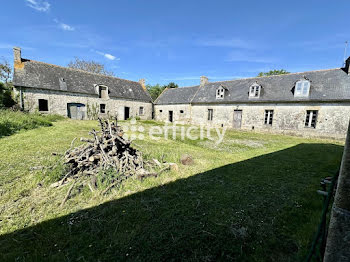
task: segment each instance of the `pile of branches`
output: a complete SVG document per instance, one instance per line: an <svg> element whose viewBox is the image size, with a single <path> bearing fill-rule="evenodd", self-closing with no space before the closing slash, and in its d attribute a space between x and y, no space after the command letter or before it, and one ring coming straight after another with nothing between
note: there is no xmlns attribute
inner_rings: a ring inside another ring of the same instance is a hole
<svg viewBox="0 0 350 262"><path fill-rule="evenodd" d="M113 187L119 184L123 181L131 177L135 177L141 179L151 176L157 176L162 172L170 168L170 166L161 164L158 160L148 161L144 161L143 157L141 152L131 146L131 141L127 140L123 138L123 130L117 123L117 118L113 121L106 120L99 118L100 131L93 130L89 133L93 138L81 138L80 140L85 143L77 147L73 146L76 139L72 140L71 147L65 153L63 157L67 172L61 180L51 185L54 187L65 184L68 180L75 179L82 177L92 179L88 184L92 192L97 186L96 180L97 176L102 175L108 170L112 175L109 181L109 186L101 193L105 194ZM145 165L153 169L151 165L155 165L161 169L157 172L150 172L145 169Z"/></svg>

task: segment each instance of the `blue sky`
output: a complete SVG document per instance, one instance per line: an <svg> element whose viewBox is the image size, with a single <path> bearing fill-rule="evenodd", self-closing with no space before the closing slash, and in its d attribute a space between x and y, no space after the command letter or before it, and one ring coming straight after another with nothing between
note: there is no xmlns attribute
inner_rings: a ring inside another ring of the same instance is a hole
<svg viewBox="0 0 350 262"><path fill-rule="evenodd" d="M174 1L148 1L66 0L13 0L2 3L0 21L1 26L0 49L0 57L4 57L12 62L12 46L22 46L22 57L64 66L76 56L81 58L95 60L103 63L119 77L132 80L143 78L150 84L165 84L173 80L181 86L198 85L200 75L207 75L210 81L215 81L256 76L259 72L282 68L292 72L341 67L343 61L345 41L350 39L350 21L349 17L350 1L339 0L335 1L312 0L302 1L184 1L180 0Z"/></svg>

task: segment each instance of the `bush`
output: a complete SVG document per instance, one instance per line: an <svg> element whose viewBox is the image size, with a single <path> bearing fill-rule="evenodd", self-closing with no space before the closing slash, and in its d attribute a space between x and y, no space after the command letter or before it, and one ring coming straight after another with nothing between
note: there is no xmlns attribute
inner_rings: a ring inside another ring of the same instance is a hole
<svg viewBox="0 0 350 262"><path fill-rule="evenodd" d="M10 135L20 130L27 130L36 128L42 126L51 126L52 122L63 119L63 116L53 115L43 115L36 113L33 114L29 113L25 113L18 111L17 112L9 110L0 110L0 137Z"/></svg>
<svg viewBox="0 0 350 262"><path fill-rule="evenodd" d="M12 97L12 86L8 84L5 84L0 82L0 108L8 107L7 108L14 106L12 105L15 105L15 102Z"/></svg>

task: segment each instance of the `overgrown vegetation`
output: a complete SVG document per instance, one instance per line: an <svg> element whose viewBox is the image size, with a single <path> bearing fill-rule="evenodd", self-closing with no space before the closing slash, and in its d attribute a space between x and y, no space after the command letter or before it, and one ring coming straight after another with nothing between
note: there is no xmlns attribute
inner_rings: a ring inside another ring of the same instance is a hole
<svg viewBox="0 0 350 262"><path fill-rule="evenodd" d="M48 186L57 180L62 170L59 166L52 170L45 167L56 164L60 157L52 156L51 152L64 153L74 137L85 136L87 131L98 127L97 121L79 121L68 120L55 123L49 128L43 127L0 139L0 196L0 261L7 261L141 261L180 260L198 261L300 261L304 258L320 218L323 198L316 193L321 178L332 175L338 169L343 148L339 142L250 132L228 131L221 145L209 140L181 140L179 135L177 140L166 140L159 136L159 140L150 140L147 134L150 126L159 124L151 121L143 121L145 140L136 140L135 145L145 153L145 158L155 158L179 164L179 171L166 172L156 178L147 178L143 182L130 179L104 197L97 191L91 192L88 187L76 186L64 206L59 206L69 190L68 186L58 189ZM178 160L183 153L191 154L196 164L190 166L182 166Z"/></svg>
<svg viewBox="0 0 350 262"><path fill-rule="evenodd" d="M288 74L291 73L283 69L278 70L274 69L276 70L271 70L267 72L261 72L256 76L260 77L267 76L280 75L284 74Z"/></svg>
<svg viewBox="0 0 350 262"><path fill-rule="evenodd" d="M105 67L105 65L95 61L91 60L86 60L76 57L70 62L69 62L67 66L71 68L78 69L92 73L101 74L109 76L115 76L114 72L110 71L108 71Z"/></svg>
<svg viewBox="0 0 350 262"><path fill-rule="evenodd" d="M0 137L11 135L20 130L27 130L36 128L40 126L51 126L52 122L63 119L63 116L53 115L42 115L38 113L26 113L18 111L7 110L3 109L2 111L0 108Z"/></svg>
<svg viewBox="0 0 350 262"><path fill-rule="evenodd" d="M176 83L172 82L171 82L167 85L160 86L162 85L158 84L151 86L153 85L146 85L146 87L149 93L153 100L154 102L164 90L164 89L169 88L178 88L178 85Z"/></svg>
<svg viewBox="0 0 350 262"><path fill-rule="evenodd" d="M8 61L3 59L0 64L0 109L3 108L7 107L7 108L11 107L16 104L13 98L13 86L11 81L12 75L12 68L9 63Z"/></svg>

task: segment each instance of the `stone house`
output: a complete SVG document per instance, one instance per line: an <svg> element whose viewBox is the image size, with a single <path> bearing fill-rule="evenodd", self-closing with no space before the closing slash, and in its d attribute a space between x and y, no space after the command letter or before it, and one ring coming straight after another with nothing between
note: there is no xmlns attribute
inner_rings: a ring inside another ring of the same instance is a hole
<svg viewBox="0 0 350 262"><path fill-rule="evenodd" d="M283 133L310 136L344 138L346 133L350 117L350 56L343 68L339 68L281 75L240 79L228 81L211 82L205 77L201 77L200 85L196 86L173 89L166 89L155 102L155 119L160 121L199 124L210 126Z"/></svg>
<svg viewBox="0 0 350 262"><path fill-rule="evenodd" d="M13 81L21 109L32 112L37 111L44 113L55 113L75 119L86 119L98 116L116 116L120 119L127 119L131 117L139 117L142 119L151 119L153 107L152 100L145 87L144 79L136 82L104 75L86 72L81 70L58 66L32 60L21 58L21 48L14 47L14 72Z"/></svg>

